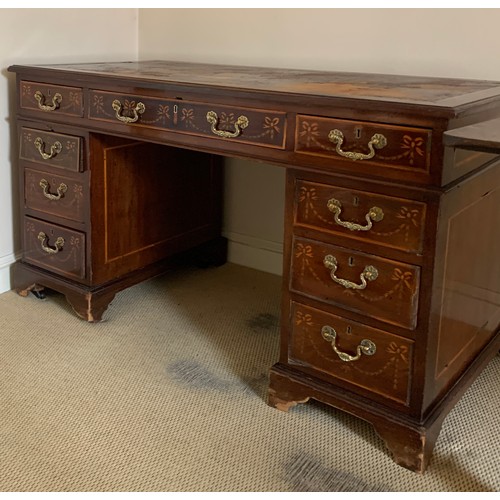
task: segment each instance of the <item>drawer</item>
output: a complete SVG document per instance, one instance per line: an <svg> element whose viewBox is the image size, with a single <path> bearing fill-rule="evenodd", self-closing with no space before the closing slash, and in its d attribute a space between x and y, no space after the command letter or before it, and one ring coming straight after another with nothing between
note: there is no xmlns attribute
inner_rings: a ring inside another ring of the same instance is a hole
<svg viewBox="0 0 500 500"><path fill-rule="evenodd" d="M288 355L290 364L300 365L310 368L335 379L348 382L378 395L395 400L407 406L410 387L413 341L371 327L294 302L292 302L289 347Z"/></svg>
<svg viewBox="0 0 500 500"><path fill-rule="evenodd" d="M292 247L291 280L290 284L292 291L329 303L378 320L411 329L416 328L419 289L420 269L415 266L308 239L295 238Z"/></svg>
<svg viewBox="0 0 500 500"><path fill-rule="evenodd" d="M20 137L20 158L29 161L73 171L80 171L82 166L81 155L81 146L82 140L80 137L50 132L41 131L41 130L22 127Z"/></svg>
<svg viewBox="0 0 500 500"><path fill-rule="evenodd" d="M43 83L27 81L20 81L20 106L22 109L42 111L55 115L65 115L83 117L83 93L81 88L47 84Z"/></svg>
<svg viewBox="0 0 500 500"><path fill-rule="evenodd" d="M24 261L49 270L69 278L83 279L85 275L85 234L60 226L25 216L24 225Z"/></svg>
<svg viewBox="0 0 500 500"><path fill-rule="evenodd" d="M296 119L296 131L295 152L320 157L326 157L345 162L349 162L354 169L358 163L370 164L428 173L430 162L431 130L420 128L414 128L383 124L303 115L298 115Z"/></svg>
<svg viewBox="0 0 500 500"><path fill-rule="evenodd" d="M238 108L206 103L192 102L181 100L167 100L141 96L129 95L98 91L91 91L89 115L91 119L132 124L137 127L143 127L167 130L225 140L259 145L283 149L285 145L286 130L286 113L280 112L246 108Z"/></svg>
<svg viewBox="0 0 500 500"><path fill-rule="evenodd" d="M25 206L28 208L74 221L80 222L84 222L86 210L85 200L87 199L87 188L86 183L64 176L46 172L34 170L30 168L25 168L24 184Z"/></svg>
<svg viewBox="0 0 500 500"><path fill-rule="evenodd" d="M422 250L426 210L426 204L410 200L391 197L373 193L348 189L301 180L297 180L295 186L295 201L294 220L295 224L333 233L347 237L371 242L380 245L416 254L421 254Z"/></svg>

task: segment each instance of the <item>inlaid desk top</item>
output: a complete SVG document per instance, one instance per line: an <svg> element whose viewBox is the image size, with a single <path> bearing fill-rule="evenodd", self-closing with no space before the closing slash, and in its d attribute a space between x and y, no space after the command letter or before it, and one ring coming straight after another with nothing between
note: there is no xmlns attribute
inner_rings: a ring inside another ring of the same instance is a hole
<svg viewBox="0 0 500 500"><path fill-rule="evenodd" d="M125 62L14 66L8 69L17 73L20 99L19 116L37 116L42 111L35 95L37 88L45 103L58 93L63 99L52 119L85 128L90 131L109 133L230 156L250 158L275 164L331 171L331 159L336 158L336 172L441 186L476 168L473 158L456 165L445 158L445 144L456 144L455 136L462 136L460 129L498 116L500 112L500 82L474 80L234 66L168 61ZM500 133L495 126L488 134L494 145ZM469 149L477 148L478 142L461 140L461 145ZM366 154L380 146L381 150L368 159ZM384 145L371 140L383 136ZM353 156L364 160L352 162ZM453 135L442 135L452 129Z"/></svg>
<svg viewBox="0 0 500 500"><path fill-rule="evenodd" d="M500 95L500 82L489 81L363 73L286 69L244 66L207 64L172 61L152 60L154 61L40 65L30 66L30 71L43 70L53 70L66 72L80 77L95 76L124 80L154 83L165 83L250 91L259 91L306 96L315 96L374 100L450 108ZM13 70L22 71L19 66Z"/></svg>

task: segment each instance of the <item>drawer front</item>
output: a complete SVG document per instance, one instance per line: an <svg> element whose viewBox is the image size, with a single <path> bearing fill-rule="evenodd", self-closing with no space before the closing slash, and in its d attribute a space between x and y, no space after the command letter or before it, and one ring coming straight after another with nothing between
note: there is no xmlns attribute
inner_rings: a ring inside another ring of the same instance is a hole
<svg viewBox="0 0 500 500"><path fill-rule="evenodd" d="M49 115L65 115L83 117L83 93L81 88L75 87L70 87L27 81L20 81L20 105L22 109L41 111L45 112Z"/></svg>
<svg viewBox="0 0 500 500"><path fill-rule="evenodd" d="M353 170L360 162L417 171L428 172L430 163L431 131L427 129L405 127L381 124L302 115L297 115L295 151L299 153L321 157L327 157L351 163ZM352 153L358 155L354 159Z"/></svg>
<svg viewBox="0 0 500 500"><path fill-rule="evenodd" d="M346 381L384 397L392 399L406 405L408 402L413 345L412 341L353 321L293 302L290 316L289 363L311 368L336 379Z"/></svg>
<svg viewBox="0 0 500 500"><path fill-rule="evenodd" d="M33 264L69 278L83 279L85 275L85 234L57 225L31 218L25 216L24 227L24 260Z"/></svg>
<svg viewBox="0 0 500 500"><path fill-rule="evenodd" d="M93 119L121 123L128 123L138 127L162 129L195 135L199 135L221 140L241 142L283 149L285 145L286 114L282 112L260 110L245 108L237 108L213 104L191 102L180 100L165 100L141 96L128 95L97 91L90 91L90 100L89 117Z"/></svg>
<svg viewBox="0 0 500 500"><path fill-rule="evenodd" d="M307 239L295 238L292 249L291 280L290 285L292 290L321 301L345 308L354 312L409 329L416 328L418 303L419 281L419 268L405 263L390 260L344 248Z"/></svg>
<svg viewBox="0 0 500 500"><path fill-rule="evenodd" d="M25 205L28 208L74 221L80 222L84 222L85 218L85 201L87 198L87 187L84 182L78 181L71 178L42 171L25 168Z"/></svg>
<svg viewBox="0 0 500 500"><path fill-rule="evenodd" d="M82 141L80 137L73 136L62 134L49 132L23 127L20 136L20 158L29 161L73 171L80 171L82 166L81 155L81 145Z"/></svg>
<svg viewBox="0 0 500 500"><path fill-rule="evenodd" d="M410 200L400 199L362 191L358 191L301 180L297 180L295 191L295 205L294 224L306 226L356 239L360 239L411 253L421 254L422 250L426 208L425 204Z"/></svg>

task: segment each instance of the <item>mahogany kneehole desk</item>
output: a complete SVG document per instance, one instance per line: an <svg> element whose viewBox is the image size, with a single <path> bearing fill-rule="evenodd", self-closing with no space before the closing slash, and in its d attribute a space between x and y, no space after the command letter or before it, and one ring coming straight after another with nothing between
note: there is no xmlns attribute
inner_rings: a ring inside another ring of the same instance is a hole
<svg viewBox="0 0 500 500"><path fill-rule="evenodd" d="M280 360L270 371L269 404L284 410L311 397L371 422L399 464L420 473L425 470L444 417L500 347L500 82L221 66L161 61L10 67L17 75L17 112L23 246L22 260L14 267L14 286L21 295L47 287L63 293L79 317L98 322L116 292L161 272L186 252L210 263L225 262L226 244L221 235L221 156L247 157L287 168Z"/></svg>

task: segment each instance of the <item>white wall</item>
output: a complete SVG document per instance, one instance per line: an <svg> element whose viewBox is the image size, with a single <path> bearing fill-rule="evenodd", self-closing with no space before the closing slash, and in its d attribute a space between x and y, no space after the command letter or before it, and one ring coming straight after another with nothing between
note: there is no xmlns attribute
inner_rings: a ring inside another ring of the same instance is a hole
<svg viewBox="0 0 500 500"><path fill-rule="evenodd" d="M141 59L155 58L204 62L346 71L457 77L500 80L500 9L256 9L139 9L139 55ZM230 261L277 273L281 272L280 255L284 198L284 170L276 167L248 163L240 160L229 160L226 176L226 206L225 233L230 239Z"/></svg>
<svg viewBox="0 0 500 500"><path fill-rule="evenodd" d="M15 114L14 103L14 75L7 72L7 66L14 64L38 64L60 62L126 60L137 59L138 25L138 9L0 9L1 28L0 33L0 230L0 293L10 289L10 266L18 257L20 246L18 227L18 190L15 131L13 120Z"/></svg>

